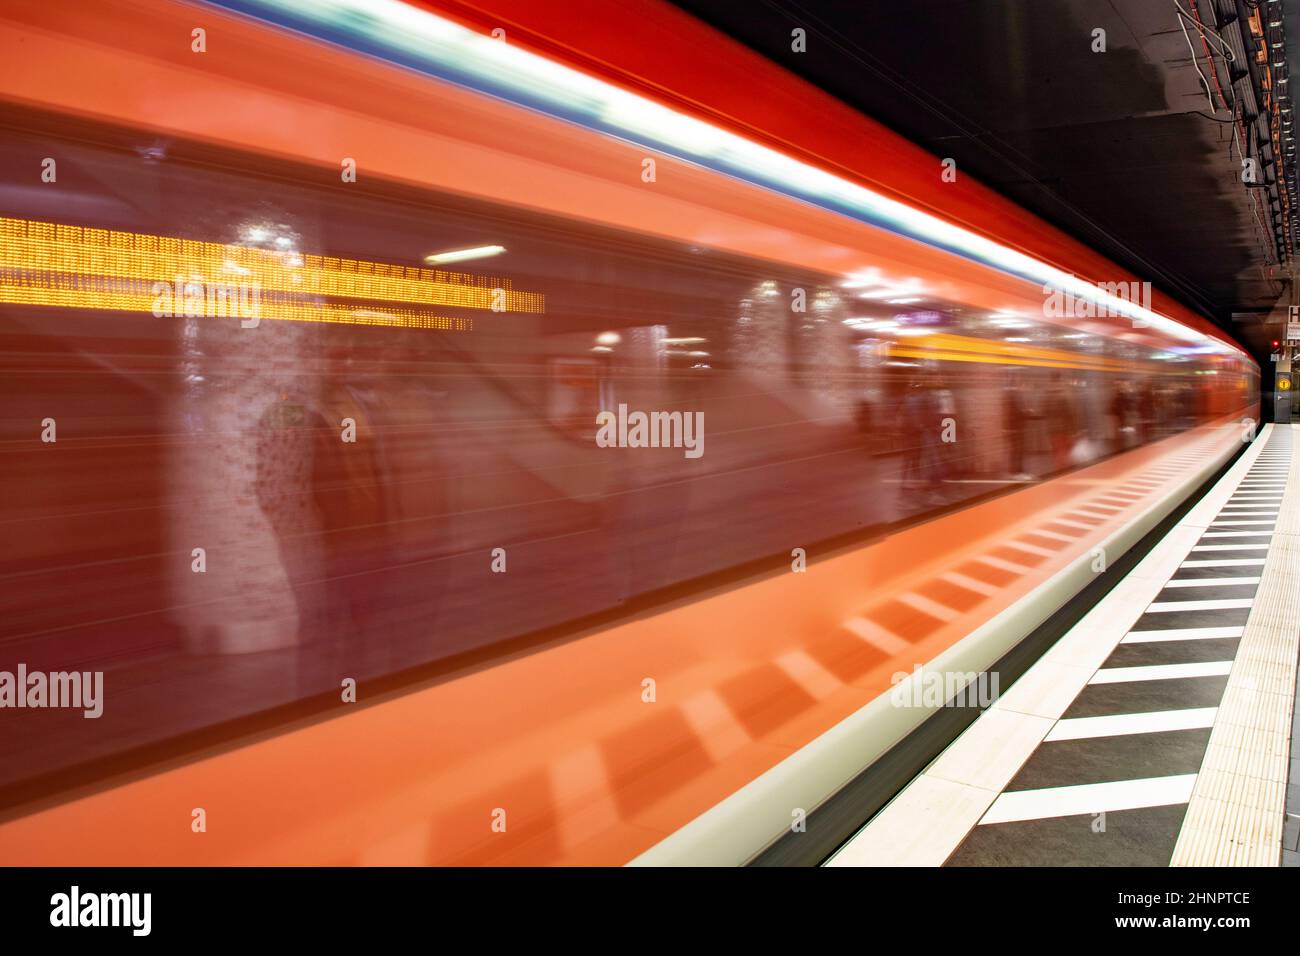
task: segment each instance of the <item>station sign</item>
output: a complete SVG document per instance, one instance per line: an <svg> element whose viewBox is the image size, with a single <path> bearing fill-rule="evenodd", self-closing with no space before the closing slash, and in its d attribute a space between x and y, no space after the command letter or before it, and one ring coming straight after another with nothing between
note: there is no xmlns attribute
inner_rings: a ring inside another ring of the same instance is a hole
<svg viewBox="0 0 1300 956"><path fill-rule="evenodd" d="M1286 340L1289 342L1295 342L1300 341L1300 306L1290 306L1288 310L1288 319L1286 333Z"/></svg>

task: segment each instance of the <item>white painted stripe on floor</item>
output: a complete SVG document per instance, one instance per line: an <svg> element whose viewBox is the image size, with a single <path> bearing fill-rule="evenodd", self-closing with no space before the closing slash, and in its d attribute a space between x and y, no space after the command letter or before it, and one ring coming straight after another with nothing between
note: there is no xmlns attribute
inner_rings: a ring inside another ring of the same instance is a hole
<svg viewBox="0 0 1300 956"><path fill-rule="evenodd" d="M1050 557L1056 554L1057 552L1038 546L1018 541L1013 540L1003 542L1003 545L1023 551L1026 553L1044 557Z"/></svg>
<svg viewBox="0 0 1300 956"><path fill-rule="evenodd" d="M1088 683L1095 685L1143 681L1225 676L1229 674L1233 661L1223 661L1193 662L1187 663L1106 668L1099 669Z"/></svg>
<svg viewBox="0 0 1300 956"><path fill-rule="evenodd" d="M1073 537L1050 531L1043 529L1036 529L1025 533L1037 535L1050 539L1072 544L1079 539Z"/></svg>
<svg viewBox="0 0 1300 956"><path fill-rule="evenodd" d="M842 627L865 642L891 655L896 655L910 647L909 642L887 630L883 627L863 617L855 616L842 622Z"/></svg>
<svg viewBox="0 0 1300 956"><path fill-rule="evenodd" d="M1003 792L979 821L983 825L1068 816L1083 815L1186 803L1190 798L1196 774L1181 775L1036 790Z"/></svg>
<svg viewBox="0 0 1300 956"><path fill-rule="evenodd" d="M1252 558L1250 559L1216 559L1189 561L1184 561L1179 568L1216 567L1229 567L1262 566L1265 562L1265 558Z"/></svg>
<svg viewBox="0 0 1300 956"><path fill-rule="evenodd" d="M614 797L615 789L610 781L606 761L598 746L592 744L579 750L566 754L552 762L548 769L551 796L556 806L565 811L557 814L561 840L566 847L574 848L617 826L620 819L620 811ZM706 743L712 738L708 735L699 735Z"/></svg>
<svg viewBox="0 0 1300 956"><path fill-rule="evenodd" d="M1140 631L1131 631L1122 638L1121 643L1128 644L1224 638L1238 638L1244 633L1244 626L1217 626L1209 627L1150 630Z"/></svg>
<svg viewBox="0 0 1300 956"><path fill-rule="evenodd" d="M1240 528L1249 527L1273 528L1276 524L1276 520L1216 520L1211 523L1212 528L1236 527Z"/></svg>
<svg viewBox="0 0 1300 956"><path fill-rule="evenodd" d="M1198 545L1191 548L1192 552L1211 552L1234 551L1267 551L1269 544L1224 544L1222 545Z"/></svg>
<svg viewBox="0 0 1300 956"><path fill-rule="evenodd" d="M1171 579L1165 586L1169 588L1187 588L1259 584L1260 576L1246 576L1244 577L1201 578L1181 579Z"/></svg>
<svg viewBox="0 0 1300 956"><path fill-rule="evenodd" d="M954 571L945 573L939 576L940 579L984 596L992 596L1000 590L996 587L958 572Z"/></svg>
<svg viewBox="0 0 1300 956"><path fill-rule="evenodd" d="M961 616L957 610L918 594L909 592L897 595L897 600L923 613L947 622L954 620Z"/></svg>
<svg viewBox="0 0 1300 956"><path fill-rule="evenodd" d="M981 556L975 559L975 560L993 567L1010 572L1020 574L1028 573L1031 569L1025 566L1017 564L991 556Z"/></svg>
<svg viewBox="0 0 1300 956"><path fill-rule="evenodd" d="M750 735L734 715L732 710L715 690L708 689L689 697L681 706L681 711L710 757L719 762L745 747L751 740Z"/></svg>
<svg viewBox="0 0 1300 956"><path fill-rule="evenodd" d="M1190 709L1063 719L1057 722L1045 738L1045 742L1086 739L1192 729L1203 729L1212 727L1217 707Z"/></svg>
<svg viewBox="0 0 1300 956"><path fill-rule="evenodd" d="M1056 524L1080 529L1086 531L1093 531L1095 526L1084 523L1075 521L1062 517L1057 517L1048 522L1050 524Z"/></svg>
<svg viewBox="0 0 1300 956"><path fill-rule="evenodd" d="M1206 531L1202 537L1226 538L1257 537L1269 538L1273 532L1269 531L1220 531L1212 532Z"/></svg>
<svg viewBox="0 0 1300 956"><path fill-rule="evenodd" d="M803 650L792 650L776 658L774 662L790 679L816 700L824 699L842 686L842 682Z"/></svg>
<svg viewBox="0 0 1300 956"><path fill-rule="evenodd" d="M1253 598L1239 598L1237 599L1169 601L1153 603L1146 609L1148 613L1164 613L1188 611L1209 611L1250 608L1253 603Z"/></svg>

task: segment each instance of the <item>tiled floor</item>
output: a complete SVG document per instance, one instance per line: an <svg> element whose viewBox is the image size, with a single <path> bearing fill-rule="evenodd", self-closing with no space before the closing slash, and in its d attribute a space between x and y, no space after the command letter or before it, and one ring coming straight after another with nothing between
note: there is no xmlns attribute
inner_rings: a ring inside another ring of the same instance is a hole
<svg viewBox="0 0 1300 956"><path fill-rule="evenodd" d="M1247 455L1111 594L1083 621L832 860L833 865L914 864L981 865L1169 865L1174 858L1199 775L1205 772L1207 751L1261 579L1291 470L1293 429L1273 428L1252 462ZM1300 855L1300 791L1293 748L1285 830L1272 858L1293 866ZM906 840L898 832L924 826L935 834L929 841ZM1293 713L1292 746L1300 720Z"/></svg>
<svg viewBox="0 0 1300 956"><path fill-rule="evenodd" d="M1292 433L1277 429L1240 484L1162 589L951 857L947 865L1169 865L1211 730L1257 589L1289 471Z"/></svg>

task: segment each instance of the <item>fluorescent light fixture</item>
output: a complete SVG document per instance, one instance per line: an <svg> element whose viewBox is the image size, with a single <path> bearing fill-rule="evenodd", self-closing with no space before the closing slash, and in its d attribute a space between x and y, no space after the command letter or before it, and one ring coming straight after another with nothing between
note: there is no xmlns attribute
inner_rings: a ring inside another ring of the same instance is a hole
<svg viewBox="0 0 1300 956"><path fill-rule="evenodd" d="M444 264L495 256L506 252L505 247L498 245L486 245L432 254L425 257L425 262L431 264Z"/></svg>

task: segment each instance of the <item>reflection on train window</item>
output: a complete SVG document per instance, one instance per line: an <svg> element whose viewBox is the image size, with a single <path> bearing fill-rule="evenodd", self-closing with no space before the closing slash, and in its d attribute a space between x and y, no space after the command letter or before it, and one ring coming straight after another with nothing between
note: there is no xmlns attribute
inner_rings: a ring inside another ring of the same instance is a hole
<svg viewBox="0 0 1300 956"><path fill-rule="evenodd" d="M1254 399L1254 370L1224 355L1160 346L870 285L458 197L379 185L344 195L311 187L276 162L187 160L181 147L142 174L129 135L91 128L64 163L86 173L60 219L42 195L21 193L0 222L0 399L5 409L7 505L0 669L24 662L106 669L115 702L94 734L60 712L24 713L25 729L0 745L0 786L312 696L337 693L341 678L365 679L472 653L491 656L528 634L551 633L789 555L790 546L877 536L894 524L941 511L1237 413ZM665 447L609 455L594 442L596 414L616 407L704 415L709 441L699 459ZM49 152L44 133L15 129L0 146L4 159ZM22 441L46 417L58 421L55 448ZM430 253L488 248L494 255L429 264Z"/></svg>

